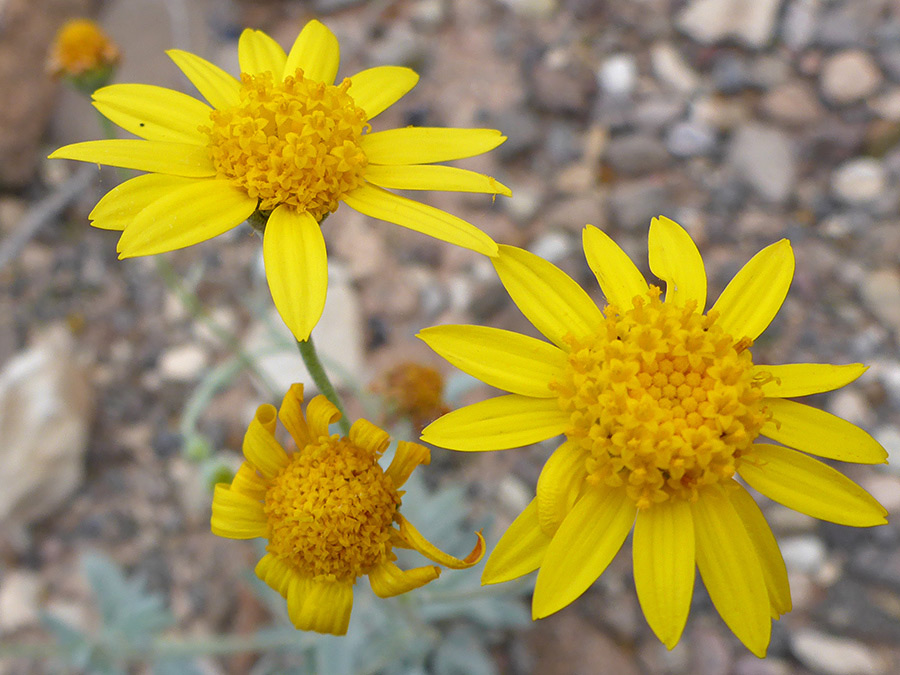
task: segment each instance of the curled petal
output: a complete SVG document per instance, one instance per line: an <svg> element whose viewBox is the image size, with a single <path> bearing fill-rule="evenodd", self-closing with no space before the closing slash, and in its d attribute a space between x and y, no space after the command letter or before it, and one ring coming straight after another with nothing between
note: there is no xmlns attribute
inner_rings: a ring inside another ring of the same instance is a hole
<svg viewBox="0 0 900 675"><path fill-rule="evenodd" d="M358 447L368 450L375 456L379 456L383 453L390 443L390 437L388 433L379 427L364 419L358 419L352 424L349 434L350 440Z"/></svg>
<svg viewBox="0 0 900 675"><path fill-rule="evenodd" d="M268 488L269 484L257 471L252 465L247 462L243 462L236 473L231 484L231 489L259 501L263 499Z"/></svg>
<svg viewBox="0 0 900 675"><path fill-rule="evenodd" d="M285 395L278 413L278 417L291 436L298 448L303 448L312 441L309 429L301 408L303 400L303 383L293 383Z"/></svg>
<svg viewBox="0 0 900 675"><path fill-rule="evenodd" d="M266 478L273 478L288 462L288 455L273 435L276 416L275 408L267 403L258 408L256 415L249 425L243 441L243 453L247 460L254 467Z"/></svg>
<svg viewBox="0 0 900 675"><path fill-rule="evenodd" d="M441 570L436 566L424 566L404 571L392 562L385 561L369 572L368 576L373 592L378 596L384 598L393 597L421 587L439 577Z"/></svg>
<svg viewBox="0 0 900 675"><path fill-rule="evenodd" d="M341 417L340 411L323 395L318 395L309 402L307 409L307 419L310 432L313 438L317 439L322 436L329 436L329 426L338 421Z"/></svg>
<svg viewBox="0 0 900 675"><path fill-rule="evenodd" d="M291 568L291 567L272 554L266 554L258 563L255 568L256 575L275 591L282 595L286 599L291 581L298 575Z"/></svg>
<svg viewBox="0 0 900 675"><path fill-rule="evenodd" d="M288 612L293 625L300 630L307 630L336 635L344 635L348 628L353 602L352 582L333 581L322 578L314 579L294 576L289 585L287 598Z"/></svg>
<svg viewBox="0 0 900 675"><path fill-rule="evenodd" d="M219 536L235 539L249 539L268 536L268 522L261 502L251 497L231 489L228 485L220 483L215 486L212 505L211 528L212 532Z"/></svg>
<svg viewBox="0 0 900 675"><path fill-rule="evenodd" d="M484 555L486 544L480 531L476 533L478 540L472 551L463 560L445 553L432 544L423 536L400 514L396 512L395 517L399 525L400 537L411 547L429 559L439 564L452 569L466 569L478 563Z"/></svg>
<svg viewBox="0 0 900 675"><path fill-rule="evenodd" d="M420 444L403 441L399 441L397 449L391 463L385 473L392 481L395 488L401 488L417 466L430 463L430 449Z"/></svg>

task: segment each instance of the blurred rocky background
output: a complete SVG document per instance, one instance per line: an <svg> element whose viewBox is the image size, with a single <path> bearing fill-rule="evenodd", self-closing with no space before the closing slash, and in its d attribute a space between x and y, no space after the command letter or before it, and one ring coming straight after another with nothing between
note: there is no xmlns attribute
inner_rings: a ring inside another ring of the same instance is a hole
<svg viewBox="0 0 900 675"><path fill-rule="evenodd" d="M186 406L234 352L215 332L191 316L151 259L116 261L116 235L88 228L86 214L119 178L107 169L80 176L76 164L43 159L61 144L102 136L90 103L45 75L44 60L55 30L67 17L86 12L98 19L124 52L117 80L158 84L194 92L162 51L170 46L192 50L236 72L236 39L244 26L262 28L288 47L307 19L321 18L341 39L343 76L380 64L409 65L422 75L414 91L376 121L375 130L408 124L496 127L510 137L496 152L461 164L496 176L514 190L512 199L435 193L426 200L470 220L501 242L524 246L562 267L599 296L579 247L586 222L609 231L647 272L646 237L651 216L665 213L690 230L705 257L713 298L752 253L782 237L792 239L798 272L778 319L753 349L757 362L865 362L872 367L857 383L814 402L872 432L893 455L900 452L900 1L896 0L221 0L0 0L0 386L0 641L39 637L41 612L87 624L93 619L76 561L87 550L102 550L166 598L181 636L247 632L267 624L267 609L248 591L246 574L256 559L253 549L209 534L206 478L184 452ZM585 597L555 616L503 636L492 650L497 672L740 675L900 673L900 529L896 523L866 531L824 524L764 503L790 571L795 610L774 625L769 657L760 662L736 643L699 587L684 639L671 653L653 637L639 613L626 549ZM413 336L419 328L442 322L482 323L533 333L501 288L487 259L364 217L343 206L324 226L333 269L328 311L315 334L348 369L344 382L366 389L390 367L410 358L445 369ZM236 462L245 425L256 406L288 382L304 377L299 361L272 330L258 240L241 227L222 238L166 257L182 284L194 291L217 324L234 333L247 351L265 354L262 377L238 373L191 416L192 428L225 458ZM493 516L489 544L528 501L548 447L475 456L436 450L430 481L467 481L477 516ZM893 465L848 470L894 514L900 507L900 469ZM207 673L251 672L253 655L206 660ZM20 657L0 662L0 673L45 672Z"/></svg>

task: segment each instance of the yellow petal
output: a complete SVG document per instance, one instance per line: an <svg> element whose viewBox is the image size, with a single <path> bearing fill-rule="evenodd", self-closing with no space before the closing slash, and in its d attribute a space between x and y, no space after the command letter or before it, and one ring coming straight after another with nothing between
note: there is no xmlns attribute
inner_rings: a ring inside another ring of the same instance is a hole
<svg viewBox="0 0 900 675"><path fill-rule="evenodd" d="M749 485L768 497L790 508L813 517L845 525L864 527L886 524L886 510L860 486L833 468L819 461L788 448L765 444L754 444L751 453L738 464L738 472Z"/></svg>
<svg viewBox="0 0 900 675"><path fill-rule="evenodd" d="M52 159L68 159L117 167L193 178L204 178L214 176L216 172L210 159L208 148L193 144L127 139L114 139L82 142L62 147L48 156Z"/></svg>
<svg viewBox="0 0 900 675"><path fill-rule="evenodd" d="M270 216L264 233L263 248L267 282L275 305L281 317L298 341L306 341L322 314L326 297L328 273L325 242L318 222L308 212L299 212L285 206L278 206Z"/></svg>
<svg viewBox="0 0 900 675"><path fill-rule="evenodd" d="M564 442L549 458L542 469L536 486L536 497L540 526L546 534L552 536L572 509L578 497L586 476L586 466L587 453L574 442Z"/></svg>
<svg viewBox="0 0 900 675"><path fill-rule="evenodd" d="M117 84L97 89L93 95L93 104L103 115L122 128L147 140L193 144L207 147L209 136L199 129L201 125L209 124L212 108L195 98L180 92L161 87L143 84Z"/></svg>
<svg viewBox="0 0 900 675"><path fill-rule="evenodd" d="M393 223L449 243L490 256L497 255L497 246L489 236L468 222L434 207L394 194L370 184L365 184L344 196L343 201L352 208L368 216Z"/></svg>
<svg viewBox="0 0 900 675"><path fill-rule="evenodd" d="M868 366L861 364L836 365L826 364L803 363L770 366L760 365L754 366L754 376L770 376L775 379L766 381L762 386L762 391L766 396L779 398L796 397L835 390L854 381L867 370Z"/></svg>
<svg viewBox="0 0 900 675"><path fill-rule="evenodd" d="M421 436L423 441L437 446L460 451L484 451L506 449L524 446L554 437L564 432L570 423L568 414L560 410L557 401L552 399L539 399L513 394L493 398L461 408L443 416L425 428Z"/></svg>
<svg viewBox="0 0 900 675"><path fill-rule="evenodd" d="M867 432L853 424L834 415L800 403L778 398L766 398L764 402L773 417L761 430L761 434L785 445L810 454L841 461L873 464L886 462L887 454L884 448Z"/></svg>
<svg viewBox="0 0 900 675"><path fill-rule="evenodd" d="M579 338L595 333L603 323L603 317L596 305L579 285L555 265L529 252L519 248L503 245L500 249L500 255L492 261L501 281L514 302L533 325L552 342L566 351L570 348L564 339L569 333Z"/></svg>
<svg viewBox="0 0 900 675"><path fill-rule="evenodd" d="M204 98L216 109L223 109L238 105L240 101L239 93L240 89L240 84L235 78L217 66L202 58L189 52L176 49L169 49L166 53L197 89Z"/></svg>
<svg viewBox="0 0 900 675"><path fill-rule="evenodd" d="M361 71L349 78L351 84L347 93L353 98L355 105L362 108L365 112L369 121L398 101L415 86L419 78L418 74L409 68L396 66L380 66Z"/></svg>
<svg viewBox="0 0 900 675"><path fill-rule="evenodd" d="M328 436L330 431L329 427L341 418L341 414L337 407L323 395L316 395L309 403L307 409L307 419L311 436L316 440L324 436Z"/></svg>
<svg viewBox="0 0 900 675"><path fill-rule="evenodd" d="M263 500L269 485L268 481L258 474L255 468L247 462L243 462L240 466L233 479L231 485L232 490L240 493L259 501Z"/></svg>
<svg viewBox="0 0 900 675"><path fill-rule="evenodd" d="M536 499L531 502L513 522L502 536L487 561L481 579L483 585L499 583L509 581L530 573L539 568L552 538L543 532L538 519L538 508Z"/></svg>
<svg viewBox="0 0 900 675"><path fill-rule="evenodd" d="M388 433L379 427L364 419L358 419L352 425L349 432L349 438L356 446L369 451L376 456L381 455L390 443L390 437Z"/></svg>
<svg viewBox="0 0 900 675"><path fill-rule="evenodd" d="M268 522L261 502L244 494L230 489L227 484L221 483L215 486L212 504L211 531L218 536L235 539L249 539L268 536Z"/></svg>
<svg viewBox="0 0 900 675"><path fill-rule="evenodd" d="M794 270L794 258L789 240L783 239L758 252L737 274L723 291L711 310L719 313L717 324L737 341L747 336L754 340L764 331L780 309L790 286Z"/></svg>
<svg viewBox="0 0 900 675"><path fill-rule="evenodd" d="M753 544L763 571L773 615L776 619L791 611L792 605L787 571L776 540L761 510L752 497L741 485L728 492L728 497L742 521Z"/></svg>
<svg viewBox="0 0 900 675"><path fill-rule="evenodd" d="M257 200L251 198L242 190L235 187L227 180L212 179L192 182L171 190L145 207L124 230L117 247L121 259L137 256L150 255L182 248L202 242L219 235L241 224L256 210Z"/></svg>
<svg viewBox="0 0 900 675"><path fill-rule="evenodd" d="M417 165L373 165L366 168L365 177L367 181L382 188L416 190L430 190L447 191L512 195L509 188L490 176L459 168L440 165L421 164Z"/></svg>
<svg viewBox="0 0 900 675"><path fill-rule="evenodd" d="M361 146L371 164L386 165L427 164L465 158L486 153L503 143L507 139L498 130L428 127L406 127L367 134L361 138Z"/></svg>
<svg viewBox="0 0 900 675"><path fill-rule="evenodd" d="M403 571L396 565L389 561L385 561L369 572L368 576L373 592L378 596L384 598L397 596L425 585L440 576L440 569L435 566L425 566Z"/></svg>
<svg viewBox="0 0 900 675"><path fill-rule="evenodd" d="M288 590L292 581L297 575L290 566L271 554L266 554L260 560L255 568L255 574L270 587L285 598L287 598Z"/></svg>
<svg viewBox="0 0 900 675"><path fill-rule="evenodd" d="M285 395L278 413L278 417L291 436L297 448L301 449L313 441L302 410L303 394L303 383L293 383Z"/></svg>
<svg viewBox="0 0 900 675"><path fill-rule="evenodd" d="M475 547L465 558L460 559L443 552L430 542L413 527L398 511L394 516L399 526L400 537L412 548L434 562L452 569L466 569L478 563L484 555L486 545L481 532L476 532L477 539Z"/></svg>
<svg viewBox="0 0 900 675"><path fill-rule="evenodd" d="M698 313L704 313L707 293L707 281L704 264L699 251L688 233L679 225L665 216L652 219L649 234L649 261L651 272L667 283L665 302L684 307L689 301L696 301Z"/></svg>
<svg viewBox="0 0 900 675"><path fill-rule="evenodd" d="M351 613L353 600L352 582L330 581L323 577L315 579L294 576L289 586L287 598L288 613L292 623L297 629L337 635L346 635Z"/></svg>
<svg viewBox="0 0 900 675"><path fill-rule="evenodd" d="M509 392L533 397L546 398L556 397L557 393L550 389L550 382L562 380L567 364L567 358L564 352L552 345L534 338L509 331L489 327L457 325L443 325L424 329L416 335L442 357L458 368L486 383Z"/></svg>
<svg viewBox="0 0 900 675"><path fill-rule="evenodd" d="M554 535L541 564L536 583L533 599L532 614L535 619L546 617L567 606L585 592L607 567L621 547L635 520L636 510L634 502L627 497L624 489L607 489L596 487L586 491Z"/></svg>
<svg viewBox="0 0 900 675"><path fill-rule="evenodd" d="M623 312L633 307L633 298L637 295L646 295L648 288L646 280L626 253L603 231L591 225L587 225L583 231L583 248L589 266L595 275L608 303L614 305Z"/></svg>
<svg viewBox="0 0 900 675"><path fill-rule="evenodd" d="M151 203L167 195L170 191L195 182L194 179L150 173L141 175L123 182L108 192L96 205L89 215L94 227L110 230L122 230L133 221L136 216Z"/></svg>
<svg viewBox="0 0 900 675"><path fill-rule="evenodd" d="M399 440L397 449L391 462L385 473L392 481L395 488L401 488L417 466L430 464L430 450L426 447L419 444Z"/></svg>
<svg viewBox="0 0 900 675"><path fill-rule="evenodd" d="M328 28L318 21L312 20L306 24L296 39L288 55L284 66L283 77L292 76L298 68L303 70L304 77L314 80L323 82L330 85L334 83L339 66L340 55L339 44L336 37Z"/></svg>
<svg viewBox="0 0 900 675"><path fill-rule="evenodd" d="M281 78L287 58L285 52L277 42L263 31L247 28L241 34L239 40L238 53L241 72L253 75L265 72L270 72L276 80Z"/></svg>
<svg viewBox="0 0 900 675"><path fill-rule="evenodd" d="M288 456L280 444L275 438L270 428L276 418L276 409L268 403L259 407L245 434L242 449L245 458L266 478L272 479L288 462Z"/></svg>
<svg viewBox="0 0 900 675"><path fill-rule="evenodd" d="M650 627L667 648L672 649L680 640L689 612L695 577L695 546L693 520L689 504L682 500L669 500L638 512L636 520L633 542L633 560L635 584L640 605Z"/></svg>
<svg viewBox="0 0 900 675"><path fill-rule="evenodd" d="M702 578L715 607L727 625L748 649L760 658L764 657L769 643L771 631L770 605L763 572L756 549L737 511L718 486L711 486L701 490L700 498L691 505L694 522L697 564Z"/></svg>

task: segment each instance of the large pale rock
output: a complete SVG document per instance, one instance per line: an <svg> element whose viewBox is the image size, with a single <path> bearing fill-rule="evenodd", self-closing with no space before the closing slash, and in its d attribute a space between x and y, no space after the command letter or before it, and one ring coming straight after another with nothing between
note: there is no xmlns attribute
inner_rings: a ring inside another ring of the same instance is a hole
<svg viewBox="0 0 900 675"><path fill-rule="evenodd" d="M51 513L75 491L83 478L83 462L93 406L93 397L85 371L77 363L74 342L69 332L61 326L55 326L37 339L32 347L12 358L0 372L0 483L0 521L4 529L22 527Z"/></svg>
<svg viewBox="0 0 900 675"><path fill-rule="evenodd" d="M678 27L699 42L708 44L734 38L750 47L759 48L764 47L772 38L781 0L693 0L677 17Z"/></svg>

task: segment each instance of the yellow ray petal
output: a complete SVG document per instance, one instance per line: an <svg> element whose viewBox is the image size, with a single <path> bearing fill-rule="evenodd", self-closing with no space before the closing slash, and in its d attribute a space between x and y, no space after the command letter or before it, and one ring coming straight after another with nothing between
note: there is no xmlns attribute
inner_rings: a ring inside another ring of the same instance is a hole
<svg viewBox="0 0 900 675"><path fill-rule="evenodd" d="M266 554L260 560L255 568L255 574L270 587L285 598L287 598L288 590L292 581L297 575L290 566L271 554Z"/></svg>
<svg viewBox="0 0 900 675"><path fill-rule="evenodd" d="M103 115L122 128L147 140L193 144L207 146L210 137L199 127L209 123L212 108L195 98L180 92L157 86L142 84L115 84L96 90L93 95L93 104Z"/></svg>
<svg viewBox="0 0 900 675"><path fill-rule="evenodd" d="M773 615L776 619L791 611L792 605L787 571L776 540L761 510L752 497L742 486L738 485L737 489L733 489L728 492L728 497L742 521L753 544L760 562L765 580Z"/></svg>
<svg viewBox="0 0 900 675"><path fill-rule="evenodd" d="M236 188L228 180L213 180L195 181L169 191L139 212L123 232L117 247L120 259L155 254L187 247L215 237L241 224L256 210L257 200L249 198L243 190Z"/></svg>
<svg viewBox="0 0 900 675"><path fill-rule="evenodd" d="M440 165L423 164L413 165L373 165L366 167L365 176L367 181L382 188L416 190L429 190L500 194L508 197L512 195L509 188L490 176L459 168Z"/></svg>
<svg viewBox="0 0 900 675"><path fill-rule="evenodd" d="M481 579L483 585L499 583L509 581L530 573L539 568L552 538L543 532L538 519L538 500L534 499L513 522L502 536L487 561Z"/></svg>
<svg viewBox="0 0 900 675"><path fill-rule="evenodd" d="M779 398L796 397L835 390L854 381L867 370L868 366L859 363L844 365L803 363L768 366L764 365L754 365L754 376L770 376L775 379L766 381L762 386L762 391L766 396Z"/></svg>
<svg viewBox="0 0 900 675"><path fill-rule="evenodd" d="M297 629L337 635L345 635L348 627L353 603L352 582L331 581L323 577L315 579L294 577L289 586L287 598L288 612L292 623Z"/></svg>
<svg viewBox="0 0 900 675"><path fill-rule="evenodd" d="M484 451L506 449L524 446L554 437L564 432L570 424L569 415L559 409L558 403L552 399L541 399L512 394L496 397L464 407L443 416L426 427L421 436L423 441L437 446L460 451Z"/></svg>
<svg viewBox="0 0 900 675"><path fill-rule="evenodd" d="M506 139L500 131L489 129L473 129L430 127L406 127L367 134L361 138L361 146L371 164L388 165L427 164L465 158L486 153L503 143Z"/></svg>
<svg viewBox="0 0 900 675"><path fill-rule="evenodd" d="M567 363L566 354L555 346L533 338L509 331L489 327L457 325L443 325L424 329L416 335L432 349L456 367L490 385L510 392L532 397L549 398L558 396L550 387L550 382L562 380Z"/></svg>
<svg viewBox="0 0 900 675"><path fill-rule="evenodd" d="M349 432L349 438L356 446L369 451L374 455L379 456L383 453L390 443L390 437L388 433L379 427L364 419L358 419L353 423Z"/></svg>
<svg viewBox="0 0 900 675"><path fill-rule="evenodd" d="M233 479L231 485L232 490L240 493L259 501L263 500L266 492L269 486L269 482L259 474L253 466L247 462L243 462L240 466Z"/></svg>
<svg viewBox="0 0 900 675"><path fill-rule="evenodd" d="M397 596L425 585L440 576L440 569L435 566L425 566L407 570L403 570L390 561L385 561L369 572L368 576L373 592L378 596L384 598Z"/></svg>
<svg viewBox="0 0 900 675"><path fill-rule="evenodd" d="M672 649L679 641L689 613L695 577L695 546L693 520L689 504L681 499L657 504L637 514L633 542L633 563L636 590L641 607L650 627L667 648Z"/></svg>
<svg viewBox="0 0 900 675"><path fill-rule="evenodd" d="M534 591L532 611L533 619L543 618L567 606L585 592L607 567L621 547L635 520L636 510L634 502L627 497L624 489L608 489L596 487L586 491L554 535L541 564Z"/></svg>
<svg viewBox="0 0 900 675"><path fill-rule="evenodd" d="M124 230L145 207L163 197L172 190L193 183L195 179L151 173L141 175L125 181L114 188L101 198L89 215L94 227L110 230Z"/></svg>
<svg viewBox="0 0 900 675"><path fill-rule="evenodd" d="M738 472L749 485L768 497L792 509L820 519L845 525L864 527L886 524L886 510L860 486L833 468L819 461L788 448L765 444L754 444L750 454L738 466Z"/></svg>
<svg viewBox="0 0 900 675"><path fill-rule="evenodd" d="M348 93L353 98L356 105L364 110L369 121L398 101L415 86L419 78L418 74L409 68L396 66L379 66L361 71L349 78L351 83Z"/></svg>
<svg viewBox="0 0 900 675"><path fill-rule="evenodd" d="M430 464L430 450L426 447L419 444L399 440L397 449L391 462L385 473L392 481L395 488L401 488L417 466Z"/></svg>
<svg viewBox="0 0 900 675"><path fill-rule="evenodd" d="M777 398L768 398L763 401L773 417L761 430L762 435L801 451L818 456L841 461L873 464L886 462L887 454L884 448L867 432L853 424L827 412L793 401Z"/></svg>
<svg viewBox="0 0 900 675"><path fill-rule="evenodd" d="M649 262L651 271L666 283L666 302L684 306L693 299L697 304L697 312L704 313L707 291L707 281L704 264L699 251L688 233L679 225L665 216L652 219L649 234Z"/></svg>
<svg viewBox="0 0 900 675"><path fill-rule="evenodd" d="M275 305L280 315L297 340L306 341L323 312L327 288L327 257L325 243L319 224L309 213L296 211L285 206L278 206L270 216L264 233L263 250L267 281Z"/></svg>
<svg viewBox="0 0 900 675"><path fill-rule="evenodd" d="M549 458L542 469L537 483L536 494L540 526L546 534L552 536L572 509L578 497L586 476L586 466L587 453L574 442L564 442Z"/></svg>
<svg viewBox="0 0 900 675"><path fill-rule="evenodd" d="M237 105L240 101L239 94L240 86L238 80L217 66L202 58L192 53L176 49L170 49L165 52L197 89L204 98L216 109L223 109Z"/></svg>
<svg viewBox="0 0 900 675"><path fill-rule="evenodd" d="M587 225L583 231L583 247L588 264L595 275L602 291L610 304L615 305L620 311L626 311L633 306L633 298L637 295L645 295L648 289L646 280L626 253L603 231L591 225Z"/></svg>
<svg viewBox="0 0 900 675"><path fill-rule="evenodd" d="M794 257L789 240L783 239L758 252L737 274L726 287L710 311L719 312L718 325L736 340L748 337L754 340L763 332L778 312L789 289L794 271Z"/></svg>
<svg viewBox="0 0 900 675"><path fill-rule="evenodd" d="M449 243L490 256L497 255L497 246L489 236L468 222L434 207L396 195L373 185L365 184L344 196L343 201L350 207L368 216L393 223Z"/></svg>
<svg viewBox="0 0 900 675"><path fill-rule="evenodd" d="M278 473L288 462L288 456L273 434L271 428L274 424L276 417L276 409L269 404L264 404L259 407L244 436L242 448L243 453L248 462L254 467L266 478L270 479Z"/></svg>
<svg viewBox="0 0 900 675"><path fill-rule="evenodd" d="M330 436L330 426L336 422L341 418L341 414L337 407L323 395L320 394L314 397L309 403L307 409L307 420L311 435L316 441L323 436Z"/></svg>
<svg viewBox="0 0 900 675"><path fill-rule="evenodd" d="M771 631L770 605L762 568L755 547L737 511L718 486L711 486L701 490L700 498L690 505L694 521L697 563L702 578L715 607L727 625L748 649L760 658L764 657L769 643Z"/></svg>
<svg viewBox="0 0 900 675"><path fill-rule="evenodd" d="M194 178L203 178L215 176L216 171L211 162L207 148L192 144L126 139L114 139L82 142L62 147L48 156L52 159L69 159L129 169Z"/></svg>
<svg viewBox="0 0 900 675"><path fill-rule="evenodd" d="M287 57L282 47L272 38L262 31L248 28L240 34L238 49L238 53L241 72L253 75L269 71L277 81L282 77Z"/></svg>
<svg viewBox="0 0 900 675"><path fill-rule="evenodd" d="M552 342L567 352L569 347L564 338L569 334L580 337L595 333L603 322L602 314L593 301L579 285L555 265L525 250L503 244L500 248L500 255L492 261L501 281L514 302L533 325Z"/></svg>
<svg viewBox="0 0 900 675"><path fill-rule="evenodd" d="M244 494L231 490L227 484L221 483L215 486L212 504L211 527L212 532L218 536L236 539L249 539L267 536L268 530L268 522L261 502Z"/></svg>
<svg viewBox="0 0 900 675"><path fill-rule="evenodd" d="M484 555L486 544L480 531L476 532L477 540L473 549L464 559L459 559L444 552L438 548L417 531L413 525L397 512L394 517L398 524L400 536L410 547L434 562L452 569L466 569L478 563Z"/></svg>
<svg viewBox="0 0 900 675"><path fill-rule="evenodd" d="M305 77L311 79L323 82L330 85L334 83L339 66L340 52L338 40L330 30L317 20L312 20L306 24L296 39L287 56L283 72L283 77L292 76L298 68L302 69Z"/></svg>
<svg viewBox="0 0 900 675"><path fill-rule="evenodd" d="M302 411L303 393L303 383L293 383L285 395L278 413L278 417L291 436L297 448L301 449L313 441L305 418Z"/></svg>

